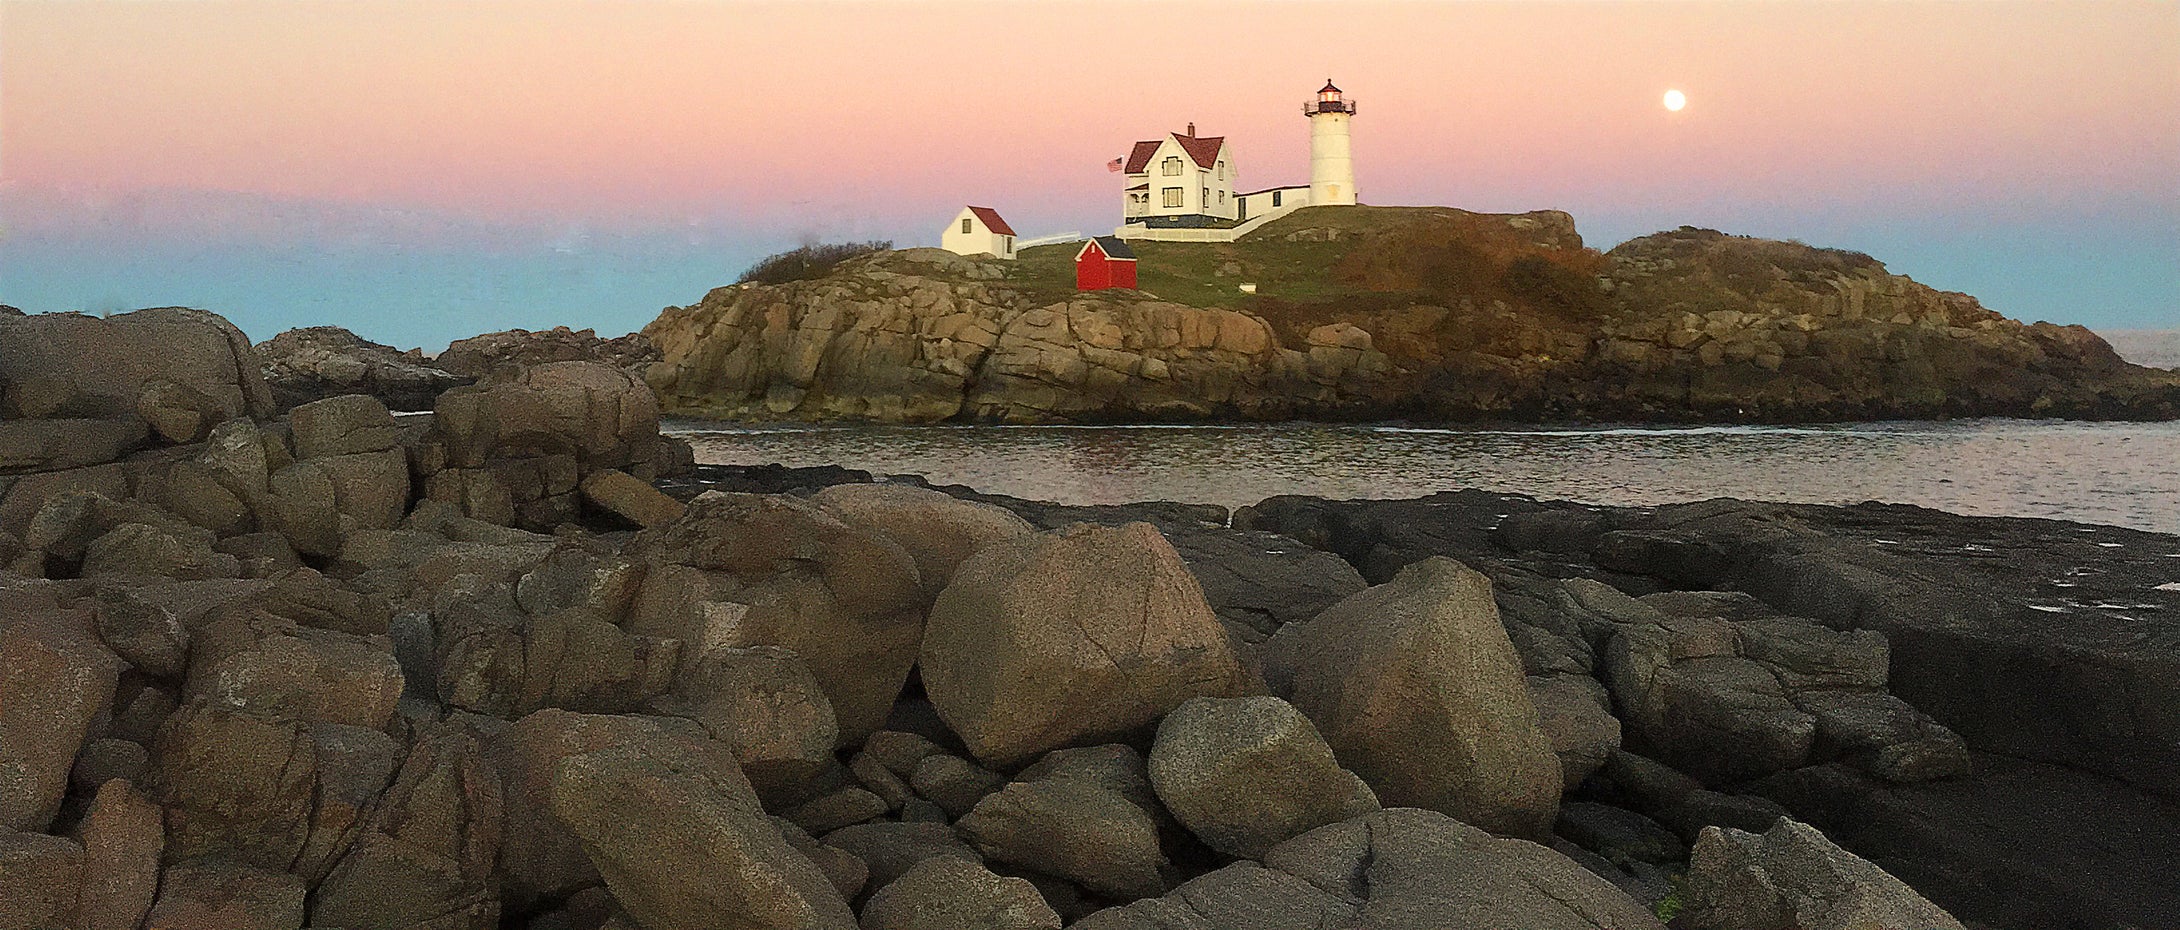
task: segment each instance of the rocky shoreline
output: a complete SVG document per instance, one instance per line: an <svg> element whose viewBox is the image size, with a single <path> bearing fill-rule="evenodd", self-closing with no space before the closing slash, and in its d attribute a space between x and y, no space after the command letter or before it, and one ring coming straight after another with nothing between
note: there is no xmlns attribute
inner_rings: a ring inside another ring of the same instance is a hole
<svg viewBox="0 0 2180 930"><path fill-rule="evenodd" d="M2180 418L2180 374L2128 364L2085 327L2011 321L1964 294L1942 292L1889 271L1869 255L1687 228L1634 239L1603 254L1586 248L1566 213L1489 215L1439 208L1302 209L1229 246L1145 243L1146 268L1163 258L1177 269L1163 290L1074 292L1039 276L1034 259L1002 263L920 248L855 258L815 280L717 288L689 307L668 307L642 332L661 354L643 373L669 413L720 420L1060 423L1321 420L1709 422L1774 423L1993 416L2163 420ZM1234 285L1299 265L1322 266L1323 274L1280 291L1316 296L1227 298ZM1158 250L1218 250L1214 258Z"/></svg>
<svg viewBox="0 0 2180 930"><path fill-rule="evenodd" d="M1963 517L1903 506L1794 506L1730 501L1613 509L1466 490L1403 502L1276 498L1238 510L1179 502L1074 508L840 469L702 467L658 427L661 406L644 381L602 361L514 358L430 391L430 416L395 417L368 393L337 393L282 409L258 349L211 313L0 318L0 928L694 930L698 928L1612 928L2145 928L2180 914L2180 537L2053 521Z"/></svg>

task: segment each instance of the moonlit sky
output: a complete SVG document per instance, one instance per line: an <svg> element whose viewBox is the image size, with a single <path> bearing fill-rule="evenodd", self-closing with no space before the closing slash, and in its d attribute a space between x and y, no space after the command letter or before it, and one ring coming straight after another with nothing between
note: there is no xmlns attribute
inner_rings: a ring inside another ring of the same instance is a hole
<svg viewBox="0 0 2180 930"><path fill-rule="evenodd" d="M727 282L757 257L805 241L880 238L927 246L964 202L997 207L1022 235L1108 231L1118 220L1120 182L1104 162L1187 121L1234 144L1243 190L1307 180L1307 128L1298 106L1329 75L1361 105L1353 129L1359 187L1366 203L1567 210L1594 247L1685 224L1863 250L1929 285L1972 293L2008 316L2115 328L2180 326L2180 2L1274 3L1027 2L784 3L334 0L330 2L0 2L0 301L35 312L186 304L222 311L258 340L289 327L333 322L380 341L431 349L477 331L567 324L617 335ZM1685 111L1661 107L1667 88L1687 93Z"/></svg>

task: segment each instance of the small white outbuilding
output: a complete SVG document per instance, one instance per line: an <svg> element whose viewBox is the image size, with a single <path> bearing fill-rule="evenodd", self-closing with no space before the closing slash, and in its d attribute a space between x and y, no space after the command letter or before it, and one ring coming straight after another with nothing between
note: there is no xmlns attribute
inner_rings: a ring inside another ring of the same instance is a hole
<svg viewBox="0 0 2180 930"><path fill-rule="evenodd" d="M988 254L1002 260L1015 260L1015 231L993 208L967 205L943 231L941 248L962 255Z"/></svg>

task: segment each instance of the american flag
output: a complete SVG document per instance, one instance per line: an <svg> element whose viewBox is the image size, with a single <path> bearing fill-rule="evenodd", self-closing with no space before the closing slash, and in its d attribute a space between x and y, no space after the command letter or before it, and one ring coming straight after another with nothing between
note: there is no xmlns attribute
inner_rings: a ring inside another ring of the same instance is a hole
<svg viewBox="0 0 2180 930"><path fill-rule="evenodd" d="M1106 164L1109 172L1117 173L1122 171L1123 167L1123 160L1120 158L1114 158Z"/></svg>

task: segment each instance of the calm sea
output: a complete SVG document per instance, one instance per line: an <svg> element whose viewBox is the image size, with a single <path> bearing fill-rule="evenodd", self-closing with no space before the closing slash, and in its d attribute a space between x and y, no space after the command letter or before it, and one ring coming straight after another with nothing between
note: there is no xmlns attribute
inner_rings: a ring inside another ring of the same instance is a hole
<svg viewBox="0 0 2180 930"><path fill-rule="evenodd" d="M1719 497L1812 503L1903 502L1967 514L2048 517L2180 534L2180 423L2103 423L1988 419L1805 427L1559 428L1429 428L1383 425L1035 427L724 426L684 420L667 426L694 443L700 463L838 465L885 474L919 474L938 482L1028 498L1080 504L1167 500L1242 506L1278 494L1397 498L1467 487L1604 504L1645 505Z"/></svg>

